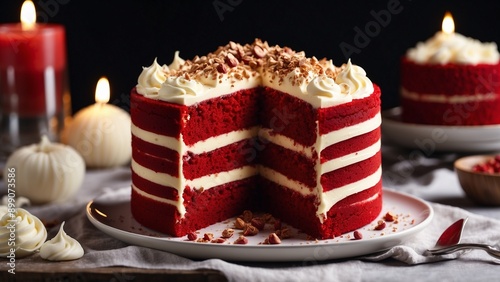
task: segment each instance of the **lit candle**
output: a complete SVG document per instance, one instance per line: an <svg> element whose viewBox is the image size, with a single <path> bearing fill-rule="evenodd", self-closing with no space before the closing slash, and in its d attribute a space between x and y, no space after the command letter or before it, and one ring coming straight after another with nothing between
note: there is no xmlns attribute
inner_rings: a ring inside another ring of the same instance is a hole
<svg viewBox="0 0 500 282"><path fill-rule="evenodd" d="M441 30L437 32L435 36L438 44L436 44L435 48L440 48L443 46L454 48L457 42L455 42L457 35L455 32L455 24L452 16L450 12L446 12L443 18L441 26ZM459 33L457 37L460 37Z"/></svg>
<svg viewBox="0 0 500 282"><path fill-rule="evenodd" d="M443 18L441 28L435 35L424 42L419 42L415 47L408 50L407 57L411 60L418 63L445 64L449 63L468 64L476 65L477 64L496 64L498 61L498 53L496 44L492 43L484 43L472 38L464 36L459 33L455 32L455 23L450 12L446 12Z"/></svg>
<svg viewBox="0 0 500 282"><path fill-rule="evenodd" d="M85 108L76 113L73 120L67 127L63 135L63 141L77 150L83 157L88 167L111 167L123 165L129 162L131 157L131 124L130 115L122 109L114 105L108 104L110 96L110 87L107 79L103 77L98 82L96 87L95 98L96 103Z"/></svg>
<svg viewBox="0 0 500 282"><path fill-rule="evenodd" d="M2 116L1 140L4 147L11 146L10 150L20 146L37 142L42 134L48 136L51 140L58 139L58 135L64 126L64 115L70 113L64 106L69 106L70 100L67 86L66 63L65 30L62 25L36 23L36 12L32 1L25 1L21 10L21 23L9 23L0 25L0 112ZM63 98L68 100L63 102Z"/></svg>
<svg viewBox="0 0 500 282"><path fill-rule="evenodd" d="M66 67L65 31L62 25L36 23L36 12L32 1L26 1L23 5L21 11L21 23L7 24L0 25L0 78L2 90L2 95L17 89L18 101L17 105L8 101L10 97L3 95L2 99L3 110L16 111L21 115L35 116L60 111L62 107L62 98L64 87L64 78ZM49 77L57 77L55 81L61 83L54 85L50 85ZM45 91L50 87L52 91Z"/></svg>
<svg viewBox="0 0 500 282"><path fill-rule="evenodd" d="M453 18L450 12L446 12L442 22L442 32L445 34L454 34L455 26Z"/></svg>

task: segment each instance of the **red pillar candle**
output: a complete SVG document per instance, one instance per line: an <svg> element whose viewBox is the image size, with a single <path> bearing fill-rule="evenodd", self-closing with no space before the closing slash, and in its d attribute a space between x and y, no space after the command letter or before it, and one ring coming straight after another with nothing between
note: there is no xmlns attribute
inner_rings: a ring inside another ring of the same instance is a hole
<svg viewBox="0 0 500 282"><path fill-rule="evenodd" d="M0 76L1 110L4 114L15 113L22 117L52 116L62 111L63 92L65 91L66 53L65 42L65 31L63 26L52 24L35 24L30 28L26 28L20 23L15 24L0 24Z"/></svg>
<svg viewBox="0 0 500 282"><path fill-rule="evenodd" d="M65 31L63 26L54 24L37 24L35 7L32 1L26 0L21 10L21 23L0 24L0 160L5 157L21 146L37 143L43 134L53 141L58 141L65 122L65 118L70 116L70 96L67 83L66 67Z"/></svg>

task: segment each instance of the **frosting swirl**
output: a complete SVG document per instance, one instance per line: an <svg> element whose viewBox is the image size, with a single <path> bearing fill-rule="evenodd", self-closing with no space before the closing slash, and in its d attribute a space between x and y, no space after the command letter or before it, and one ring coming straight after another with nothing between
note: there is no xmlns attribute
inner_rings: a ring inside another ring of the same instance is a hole
<svg viewBox="0 0 500 282"><path fill-rule="evenodd" d="M176 51L174 54L174 58L172 62L168 67L171 70L179 70L181 67L185 62L186 61L179 57L179 51Z"/></svg>
<svg viewBox="0 0 500 282"><path fill-rule="evenodd" d="M35 216L30 213L26 210L18 207L14 213L5 213L0 220L0 257L5 257L10 254L11 248L15 249L15 254L18 258L30 255L40 248L47 238L47 232L45 227L41 221ZM15 233L15 244L13 245L9 240L12 233Z"/></svg>
<svg viewBox="0 0 500 282"><path fill-rule="evenodd" d="M373 84L370 79L366 75L366 73L364 69L356 65L352 65L350 59L349 59L348 63L343 65L341 71L336 75L335 82L340 86L342 94L352 94L366 95L372 93L374 90Z"/></svg>
<svg viewBox="0 0 500 282"><path fill-rule="evenodd" d="M329 98L334 97L334 94L339 93L341 93L341 89L339 85L335 83L335 81L333 78L323 75L315 77L308 85L307 88L307 92L311 95L327 97Z"/></svg>
<svg viewBox="0 0 500 282"><path fill-rule="evenodd" d="M168 101L175 103L180 103L191 96L197 96L201 92L203 88L202 84L194 80L192 80L182 77L169 76L163 84L161 88L158 93L158 96L161 100Z"/></svg>
<svg viewBox="0 0 500 282"><path fill-rule="evenodd" d="M138 80L137 91L139 93L146 96L153 96L157 94L162 84L166 80L166 75L169 71L169 67L165 65L161 66L157 63L156 57L151 66L147 67L143 67L143 70L139 76Z"/></svg>
<svg viewBox="0 0 500 282"><path fill-rule="evenodd" d="M445 64L449 63L466 64L478 64L482 63L487 64L494 64L498 63L500 56L496 43L483 43L478 40L458 34L459 33L446 34L442 32L439 32L424 42L419 42L415 47L408 50L407 57L411 60L417 63Z"/></svg>
<svg viewBox="0 0 500 282"><path fill-rule="evenodd" d="M65 222L63 222L56 236L42 245L40 249L40 256L44 259L54 261L63 261L79 259L84 255L84 251L80 243L73 238L67 235L64 231L63 227Z"/></svg>

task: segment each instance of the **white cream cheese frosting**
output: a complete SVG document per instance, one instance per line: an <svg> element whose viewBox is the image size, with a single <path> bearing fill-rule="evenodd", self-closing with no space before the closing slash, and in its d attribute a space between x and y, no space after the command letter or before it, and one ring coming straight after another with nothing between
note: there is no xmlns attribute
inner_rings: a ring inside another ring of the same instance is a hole
<svg viewBox="0 0 500 282"><path fill-rule="evenodd" d="M40 257L47 260L54 261L63 261L79 259L84 255L84 251L82 247L78 241L71 237L66 234L63 228L65 222L63 222L56 236L42 245L40 249Z"/></svg>
<svg viewBox="0 0 500 282"><path fill-rule="evenodd" d="M366 97L373 93L374 89L373 84L367 76L364 69L356 65L352 65L350 59L344 67L339 73L334 81L341 87L341 92L340 94L357 96L362 97Z"/></svg>
<svg viewBox="0 0 500 282"><path fill-rule="evenodd" d="M257 41L252 45L243 46L233 43L220 48L214 53L188 61L181 60L176 51L174 60L169 67L159 65L155 59L152 65L144 68L138 79L137 92L146 97L189 106L205 100L228 94L244 89L248 89L263 85L290 94L311 104L316 108L327 107L349 102L355 99L367 97L373 92L373 85L362 68L351 64L350 60L341 67L335 67L331 60L311 58L306 58L304 52L296 52L277 46L269 47L266 42Z"/></svg>
<svg viewBox="0 0 500 282"><path fill-rule="evenodd" d="M156 95L161 87L162 83L165 81L167 73L169 72L169 68L165 65L161 66L157 63L157 59L155 58L151 66L147 67L143 67L143 69L138 79L137 91L146 96L147 97Z"/></svg>
<svg viewBox="0 0 500 282"><path fill-rule="evenodd" d="M408 50L407 57L411 60L417 63L444 64L450 63L465 64L494 64L498 63L500 57L496 43L492 42L484 43L472 38L464 36L458 33L447 34L443 32L437 32L435 35L424 42L419 42L415 47Z"/></svg>
<svg viewBox="0 0 500 282"><path fill-rule="evenodd" d="M307 92L312 95L317 96L323 96L329 98L333 97L335 93L341 93L341 89L339 85L334 81L336 80L332 78L325 75L315 77L308 85L307 88Z"/></svg>
<svg viewBox="0 0 500 282"><path fill-rule="evenodd" d="M6 257L14 250L16 258L20 258L28 256L36 252L40 248L47 238L47 232L45 227L39 219L23 208L16 208L14 213L8 212L3 215L0 220L0 257ZM12 236L16 239L12 240Z"/></svg>
<svg viewBox="0 0 500 282"><path fill-rule="evenodd" d="M185 62L179 55L180 52L178 51L177 50L174 54L174 58L172 62L168 67L171 70L179 70L181 67Z"/></svg>
<svg viewBox="0 0 500 282"><path fill-rule="evenodd" d="M305 73L299 67L287 73L284 79L277 79L274 70L263 72L263 85L290 94L311 104L314 108L329 107L350 102L354 99L358 99L366 97L373 93L374 89L373 84L368 78L365 71L361 67L353 65L350 60L345 64L335 70L335 74L328 66L325 61L319 61L314 58L306 59L306 64L310 64L310 68L314 69L319 68L323 70L321 74L318 74L314 71L310 70Z"/></svg>

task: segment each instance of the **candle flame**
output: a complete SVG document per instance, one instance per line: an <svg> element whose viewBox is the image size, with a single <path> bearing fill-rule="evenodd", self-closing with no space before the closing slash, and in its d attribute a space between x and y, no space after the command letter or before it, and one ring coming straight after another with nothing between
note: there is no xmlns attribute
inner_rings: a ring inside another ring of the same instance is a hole
<svg viewBox="0 0 500 282"><path fill-rule="evenodd" d="M110 87L108 79L105 77L103 77L99 79L99 80L96 87L95 98L96 103L100 103L104 104L108 102L110 98Z"/></svg>
<svg viewBox="0 0 500 282"><path fill-rule="evenodd" d="M450 34L454 33L455 27L454 21L452 16L450 12L446 12L444 18L442 22L442 31L446 34Z"/></svg>
<svg viewBox="0 0 500 282"><path fill-rule="evenodd" d="M26 30L30 30L31 29L35 26L36 22L36 12L35 7L32 1L28 0L26 0L23 4L21 8L21 12L20 17L22 28Z"/></svg>

